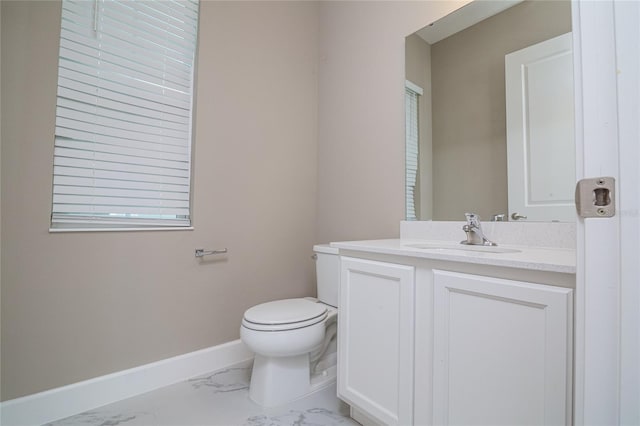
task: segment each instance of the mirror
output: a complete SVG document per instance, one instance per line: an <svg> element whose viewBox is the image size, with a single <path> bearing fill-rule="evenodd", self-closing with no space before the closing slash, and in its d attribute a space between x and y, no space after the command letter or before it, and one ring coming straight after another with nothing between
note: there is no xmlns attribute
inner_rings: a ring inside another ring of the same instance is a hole
<svg viewBox="0 0 640 426"><path fill-rule="evenodd" d="M417 153L407 148L407 220L464 220L464 212L476 212L486 221L503 215L504 220L574 221L573 189L575 184L575 152L573 136L573 96L571 34L564 36L570 45L559 47L551 41L571 31L571 0L555 1L475 0L405 39L405 69L408 89L419 95L407 95L407 142L414 138ZM515 57L512 67L523 80L505 81L505 62ZM548 52L533 59L522 51L539 51L542 44ZM528 98L515 98L506 92L524 93ZM555 62L564 70L562 76L556 75ZM509 206L520 198L523 207ZM549 209L549 205L561 206L560 210ZM416 182L411 189L411 179Z"/></svg>

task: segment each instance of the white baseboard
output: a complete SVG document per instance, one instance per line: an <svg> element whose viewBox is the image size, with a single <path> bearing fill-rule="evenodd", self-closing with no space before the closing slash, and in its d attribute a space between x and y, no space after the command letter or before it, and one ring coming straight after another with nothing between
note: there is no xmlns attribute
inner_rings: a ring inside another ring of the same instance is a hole
<svg viewBox="0 0 640 426"><path fill-rule="evenodd" d="M182 381L238 363L252 359L253 355L240 340L230 342L122 371L15 399L0 403L0 424L4 426L36 426L57 420Z"/></svg>

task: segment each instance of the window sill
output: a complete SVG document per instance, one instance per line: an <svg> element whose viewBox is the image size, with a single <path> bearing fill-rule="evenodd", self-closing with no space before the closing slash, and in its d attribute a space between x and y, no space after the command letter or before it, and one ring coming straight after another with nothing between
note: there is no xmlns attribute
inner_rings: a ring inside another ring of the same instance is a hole
<svg viewBox="0 0 640 426"><path fill-rule="evenodd" d="M153 231L194 231L193 225L188 227L139 227L107 228L49 228L49 233L58 233L81 232L124 232L128 231L130 232Z"/></svg>

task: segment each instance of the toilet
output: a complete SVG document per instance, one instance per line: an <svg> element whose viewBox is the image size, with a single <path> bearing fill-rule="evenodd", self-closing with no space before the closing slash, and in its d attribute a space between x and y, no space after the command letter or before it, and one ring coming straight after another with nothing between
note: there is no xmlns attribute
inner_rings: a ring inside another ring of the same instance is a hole
<svg viewBox="0 0 640 426"><path fill-rule="evenodd" d="M255 355L250 384L249 397L259 405L267 407L279 405L299 398L335 380L338 294L340 275L340 266L338 250L327 245L317 245L313 247L315 254L318 298L301 298L277 300L260 304L248 309L244 315L240 330L241 339Z"/></svg>

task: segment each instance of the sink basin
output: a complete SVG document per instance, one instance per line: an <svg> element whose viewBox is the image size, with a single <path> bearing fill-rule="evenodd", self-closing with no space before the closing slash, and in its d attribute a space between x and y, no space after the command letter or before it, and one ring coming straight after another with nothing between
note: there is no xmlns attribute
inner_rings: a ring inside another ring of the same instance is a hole
<svg viewBox="0 0 640 426"><path fill-rule="evenodd" d="M496 246L469 245L446 243L416 243L414 244L406 244L405 247L415 248L425 250L439 250L443 251L445 250L468 251L490 253L519 253L521 250Z"/></svg>

